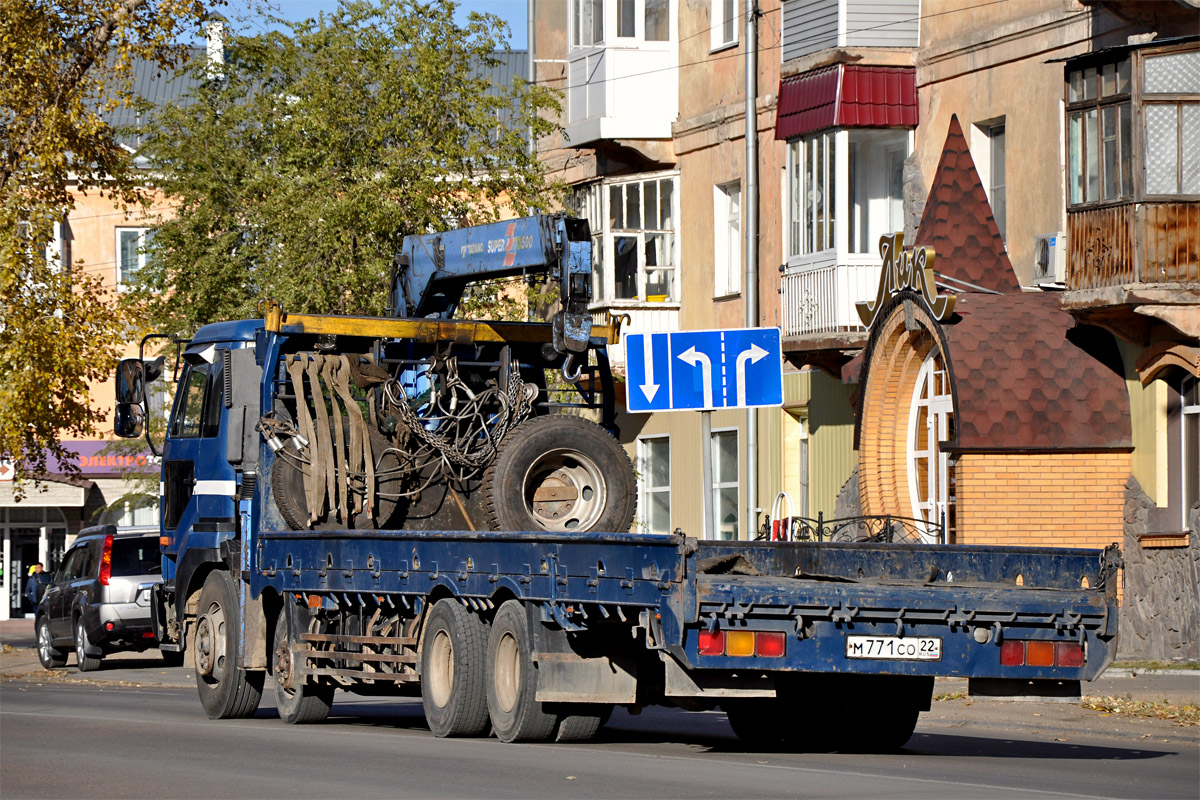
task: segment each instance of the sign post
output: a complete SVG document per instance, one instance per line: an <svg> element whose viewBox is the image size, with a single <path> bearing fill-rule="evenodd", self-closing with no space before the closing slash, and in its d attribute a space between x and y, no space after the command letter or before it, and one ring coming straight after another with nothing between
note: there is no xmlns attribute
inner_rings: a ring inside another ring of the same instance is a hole
<svg viewBox="0 0 1200 800"><path fill-rule="evenodd" d="M715 521L712 492L711 411L719 409L751 408L783 405L781 334L779 328L744 328L641 334L630 334L625 337L627 360L626 407L632 413L693 410L701 412L702 460L705 530L706 539L714 537Z"/></svg>

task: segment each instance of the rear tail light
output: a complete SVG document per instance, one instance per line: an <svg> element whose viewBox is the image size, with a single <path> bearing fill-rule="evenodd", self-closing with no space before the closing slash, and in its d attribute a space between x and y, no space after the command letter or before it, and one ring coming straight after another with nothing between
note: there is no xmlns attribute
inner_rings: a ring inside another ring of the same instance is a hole
<svg viewBox="0 0 1200 800"><path fill-rule="evenodd" d="M1002 666L1020 666L1024 664L1025 658L1025 642L1016 640L1006 640L1001 644L1000 661Z"/></svg>
<svg viewBox="0 0 1200 800"><path fill-rule="evenodd" d="M1054 665L1054 654L1055 648L1053 642L1045 641L1028 641L1026 647L1026 663L1030 666L1048 667Z"/></svg>
<svg viewBox="0 0 1200 800"><path fill-rule="evenodd" d="M784 655L786 646L786 638L784 632L758 632L756 635L756 643L755 650L757 656L764 657L781 657Z"/></svg>
<svg viewBox="0 0 1200 800"><path fill-rule="evenodd" d="M1082 643L1068 642L1058 642L1055 646L1055 657L1057 666L1064 667L1081 667L1084 663L1084 649Z"/></svg>
<svg viewBox="0 0 1200 800"><path fill-rule="evenodd" d="M745 657L754 656L772 658L783 657L786 652L786 634L782 632L752 631L743 630L731 631L711 631L703 630L698 632L698 654L704 656L723 656Z"/></svg>
<svg viewBox="0 0 1200 800"><path fill-rule="evenodd" d="M114 623L110 621L111 622L106 622L105 627L107 631L113 631L115 627Z"/></svg>
<svg viewBox="0 0 1200 800"><path fill-rule="evenodd" d="M99 581L102 586L108 586L111 578L112 560L113 534L108 534L105 539L102 552L99 575Z"/></svg>
<svg viewBox="0 0 1200 800"><path fill-rule="evenodd" d="M1077 642L1063 642L1006 640L1001 644L1000 661L1002 666L1027 666L1045 667L1052 666L1072 668L1082 667L1086 661L1084 644Z"/></svg>
<svg viewBox="0 0 1200 800"><path fill-rule="evenodd" d="M755 639L754 632L750 631L739 630L726 632L726 653L730 656L750 656L754 654L755 650Z"/></svg>
<svg viewBox="0 0 1200 800"><path fill-rule="evenodd" d="M723 655L725 647L725 636L724 631L700 631L698 639L698 647L700 655Z"/></svg>

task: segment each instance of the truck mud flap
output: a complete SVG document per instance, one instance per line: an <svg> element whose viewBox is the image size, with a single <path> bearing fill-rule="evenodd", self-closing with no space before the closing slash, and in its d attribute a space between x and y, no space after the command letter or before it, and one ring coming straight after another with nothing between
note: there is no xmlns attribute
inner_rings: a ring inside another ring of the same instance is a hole
<svg viewBox="0 0 1200 800"><path fill-rule="evenodd" d="M737 673L712 670L687 670L672 657L663 653L665 695L669 697L750 698L773 698L777 696L774 677L767 672L741 671Z"/></svg>
<svg viewBox="0 0 1200 800"><path fill-rule="evenodd" d="M637 701L637 676L623 665L605 657L585 658L573 653L551 652L538 654L537 659L538 678L536 700L542 702L605 703L629 704Z"/></svg>
<svg viewBox="0 0 1200 800"><path fill-rule="evenodd" d="M1081 681L1075 680L1030 679L969 678L968 683L968 694L973 697L986 697L1011 700L1032 700L1046 702L1078 702L1081 696Z"/></svg>

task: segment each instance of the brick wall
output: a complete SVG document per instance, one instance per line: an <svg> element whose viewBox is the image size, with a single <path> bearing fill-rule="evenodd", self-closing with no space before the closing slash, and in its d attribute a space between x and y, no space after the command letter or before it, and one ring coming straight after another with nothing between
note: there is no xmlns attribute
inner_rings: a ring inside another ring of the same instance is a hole
<svg viewBox="0 0 1200 800"><path fill-rule="evenodd" d="M1099 548L1123 541L1124 498L1125 484L1131 471L1129 453L1055 453L1039 454L1002 453L990 454L964 454L957 463L957 489L958 543Z"/></svg>

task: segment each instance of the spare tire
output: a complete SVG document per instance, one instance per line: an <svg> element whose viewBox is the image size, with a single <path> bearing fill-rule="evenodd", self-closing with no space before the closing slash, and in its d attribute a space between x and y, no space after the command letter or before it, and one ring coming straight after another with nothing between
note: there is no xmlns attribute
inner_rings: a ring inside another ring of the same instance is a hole
<svg viewBox="0 0 1200 800"><path fill-rule="evenodd" d="M583 418L563 415L550 415L529 419L509 433L501 443L495 458L485 473L483 486L489 519L495 529L502 530L587 532L592 531L628 532L633 522L637 498L633 466L623 447L604 428Z"/></svg>

